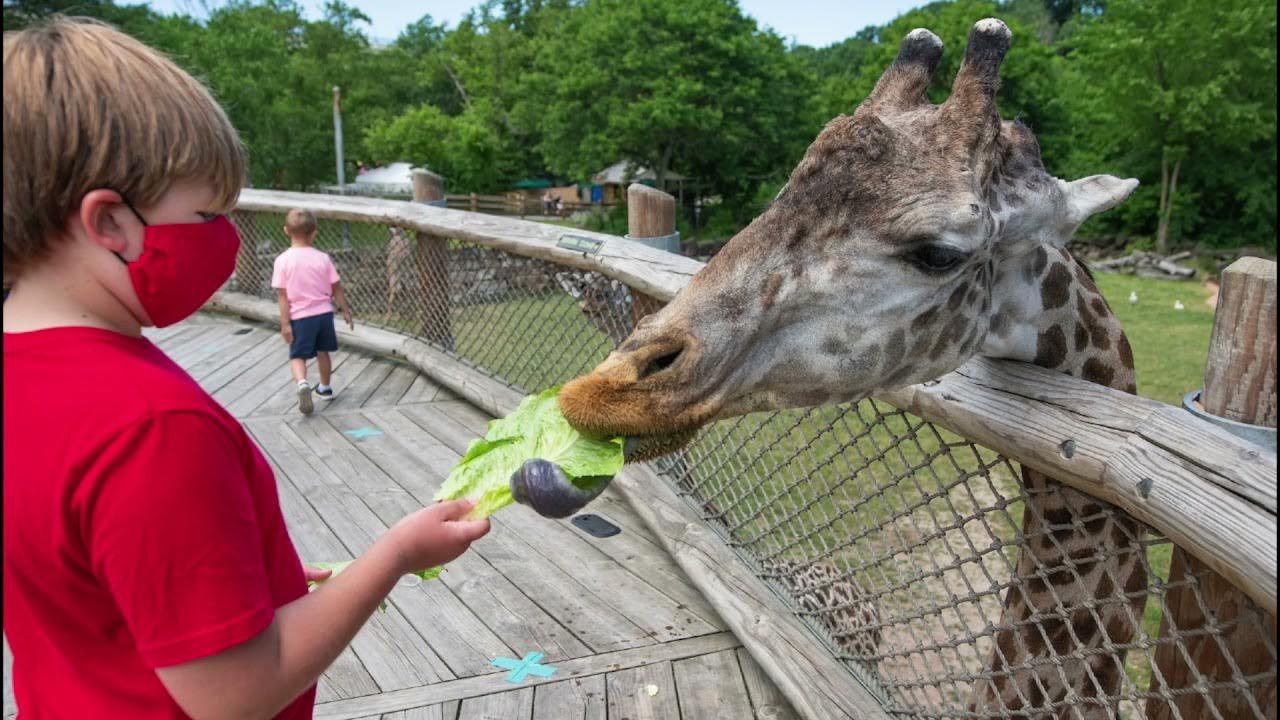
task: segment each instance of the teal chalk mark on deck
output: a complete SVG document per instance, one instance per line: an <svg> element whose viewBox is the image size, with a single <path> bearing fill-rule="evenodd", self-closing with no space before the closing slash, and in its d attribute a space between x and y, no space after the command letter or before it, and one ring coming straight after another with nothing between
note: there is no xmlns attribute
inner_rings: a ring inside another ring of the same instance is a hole
<svg viewBox="0 0 1280 720"><path fill-rule="evenodd" d="M550 677L556 672L556 668L546 665L539 665L538 661L544 657L543 652L530 652L520 660L502 657L497 658L491 662L492 665L503 669L513 670L504 678L511 683L518 683L524 680L530 673L542 677Z"/></svg>
<svg viewBox="0 0 1280 720"><path fill-rule="evenodd" d="M382 435L382 431L369 427L362 427L352 430L344 431L344 434L357 440L362 440L367 437Z"/></svg>

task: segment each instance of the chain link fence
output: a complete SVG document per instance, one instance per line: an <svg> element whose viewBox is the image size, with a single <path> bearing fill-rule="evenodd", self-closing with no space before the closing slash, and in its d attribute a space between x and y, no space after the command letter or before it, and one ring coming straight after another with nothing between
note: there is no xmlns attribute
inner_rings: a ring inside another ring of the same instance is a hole
<svg viewBox="0 0 1280 720"><path fill-rule="evenodd" d="M881 402L868 400L855 404L751 415L710 425L685 450L656 462L656 468L846 666L854 678L877 696L890 715L924 718L1275 718L1275 619L1247 601L1230 612L1210 607L1201 571L1170 581L1171 542L1103 502L1059 497L1073 492L1054 483L1024 484L1019 463ZM606 276L448 238L429 238L391 225L321 220L316 245L333 256L357 321L414 335L523 393L537 391L589 372L627 335L638 316L653 309L653 301ZM282 215L239 212L234 218L245 240L230 290L271 299L272 259L287 247ZM1006 597L1027 596L1065 578L1067 590L1022 619L1005 613ZM1036 564L1036 543L1088 547L1087 553L1064 553L1059 564ZM1014 686L979 708L970 701L977 690L1015 678ZM1137 562L1144 583L1120 577L1117 569ZM1199 613L1170 609L1175 596ZM1173 619L1199 615L1203 619L1182 628ZM1036 507L1069 508L1041 518ZM1112 542L1096 542L1100 532L1110 533Z"/></svg>

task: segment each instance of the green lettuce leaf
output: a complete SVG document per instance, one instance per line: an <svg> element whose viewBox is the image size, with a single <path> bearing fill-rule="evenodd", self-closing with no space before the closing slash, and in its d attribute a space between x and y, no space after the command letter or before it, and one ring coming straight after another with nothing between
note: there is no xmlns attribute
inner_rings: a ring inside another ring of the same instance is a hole
<svg viewBox="0 0 1280 720"><path fill-rule="evenodd" d="M486 517L513 502L508 479L528 460L538 458L556 464L569 480L584 486L600 482L600 478L612 478L623 466L623 438L599 439L586 438L571 427L560 412L557 399L560 388L554 387L523 399L515 411L505 417L489 422L485 438L472 441L466 454L450 474L434 498L439 501L466 497L473 498L477 504L468 517L475 519Z"/></svg>

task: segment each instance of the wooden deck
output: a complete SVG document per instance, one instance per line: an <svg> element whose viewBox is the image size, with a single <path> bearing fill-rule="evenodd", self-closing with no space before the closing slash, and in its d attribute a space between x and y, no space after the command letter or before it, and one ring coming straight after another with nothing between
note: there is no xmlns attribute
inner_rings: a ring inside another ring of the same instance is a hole
<svg viewBox="0 0 1280 720"><path fill-rule="evenodd" d="M379 718L386 720L590 720L795 718L793 710L625 501L611 488L587 508L623 529L619 535L595 539L565 521L545 519L520 506L495 514L491 532L434 581L397 586L385 612L376 613L320 681L315 718ZM318 401L314 415L299 415L284 345L272 327L201 314L173 328L147 334L246 425L276 471L281 502L295 545L304 561L346 560L366 549L392 522L425 505L473 438L482 435L489 417L407 365L353 351L335 353L334 400ZM497 657L520 658L530 652L544 652L542 663L557 668L553 676L512 684L491 662ZM4 716L15 714L10 682L11 657L4 645ZM364 427L378 432L349 434Z"/></svg>

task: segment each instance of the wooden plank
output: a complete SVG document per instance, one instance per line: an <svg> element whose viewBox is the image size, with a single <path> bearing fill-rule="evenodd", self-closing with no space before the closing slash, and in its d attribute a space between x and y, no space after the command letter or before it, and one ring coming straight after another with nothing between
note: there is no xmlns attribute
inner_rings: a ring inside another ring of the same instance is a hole
<svg viewBox="0 0 1280 720"><path fill-rule="evenodd" d="M285 352L285 362L265 378L255 374L259 378L257 388L242 393L228 402L224 402L224 406L237 417L244 417L249 415L269 398L273 397L284 388L290 388L296 401L297 386L291 374L290 363ZM335 384L338 377L356 378L370 363L381 362L376 357L361 353L349 353L339 368L335 368ZM315 402L327 406L337 401L337 395L342 391L335 386L335 398L331 401L322 401L317 398ZM310 363L311 377L314 386L315 378L314 363Z"/></svg>
<svg viewBox="0 0 1280 720"><path fill-rule="evenodd" d="M754 712L752 716L758 720L798 720L796 713L777 687L745 648L735 650Z"/></svg>
<svg viewBox="0 0 1280 720"><path fill-rule="evenodd" d="M541 685L534 689L533 720L562 720L570 718L578 720L606 720L605 676L601 675L586 677Z"/></svg>
<svg viewBox="0 0 1280 720"><path fill-rule="evenodd" d="M419 374L408 389L397 402L397 404L411 404L433 401L441 387L426 374Z"/></svg>
<svg viewBox="0 0 1280 720"><path fill-rule="evenodd" d="M417 378L424 377L417 369L411 366L397 363L391 372L372 394L363 402L363 407L371 407L394 406L403 397Z"/></svg>
<svg viewBox="0 0 1280 720"><path fill-rule="evenodd" d="M366 698L345 699L316 705L314 720L350 720L367 716L485 695L510 689L511 685L505 678L508 672L504 670L421 687L389 692ZM740 647L740 642L730 633L716 633L710 635L562 661L555 664L557 670L553 676L546 678L530 675L521 683L527 687L535 687L555 682L600 675Z"/></svg>
<svg viewBox="0 0 1280 720"><path fill-rule="evenodd" d="M272 341L268 339L253 346L242 354L231 359L201 378L197 378L202 388L212 395L236 379L246 370L269 358L282 359L287 360L287 347Z"/></svg>
<svg viewBox="0 0 1280 720"><path fill-rule="evenodd" d="M567 573L575 577L578 583L603 600L652 637L661 641L704 634L717 629L648 583L647 579L632 573L600 548L613 538L590 543L566 521L542 518L527 508L518 507L494 517L493 521L518 533L524 542ZM449 424L450 419L437 411L436 404L401 409L403 413L425 419L423 427L438 428ZM461 453L466 449L455 444L454 449ZM484 428L470 428L473 434Z"/></svg>
<svg viewBox="0 0 1280 720"><path fill-rule="evenodd" d="M206 377L221 367L250 352L260 344L269 343L278 339L268 332L258 327L251 327L249 333L233 336L232 340L223 344L219 351L184 363L183 366L192 377L198 381Z"/></svg>
<svg viewBox="0 0 1280 720"><path fill-rule="evenodd" d="M727 650L689 658L672 663L681 715L688 718L726 717L739 718L752 718L752 707L735 650Z"/></svg>
<svg viewBox="0 0 1280 720"><path fill-rule="evenodd" d="M888 720L888 715L879 702L824 645L736 555L652 469L644 465L628 466L612 483L630 497L645 497L645 503L632 503L638 515L648 522L690 579L704 594L801 716L810 720L833 720L844 718L863 720Z"/></svg>
<svg viewBox="0 0 1280 720"><path fill-rule="evenodd" d="M672 663L668 661L610 673L606 676L607 720L680 720L680 711L675 683L672 672ZM743 717L715 715L711 717ZM690 715L691 720L696 720L698 716Z"/></svg>
<svg viewBox="0 0 1280 720"><path fill-rule="evenodd" d="M342 557L310 558L316 560L342 560L355 557L369 547L385 530L385 526L373 511L302 442L287 424L272 420L250 420L245 423L264 450L283 468L301 495L341 542L346 552ZM443 583L427 582L413 587L398 585L389 596L389 603L398 609L455 676L486 672L490 658L511 650L452 594Z"/></svg>
<svg viewBox="0 0 1280 720"><path fill-rule="evenodd" d="M534 690L531 687L462 700L457 720L529 720L532 716Z"/></svg>
<svg viewBox="0 0 1280 720"><path fill-rule="evenodd" d="M568 570L533 550L525 540L511 531L509 511L492 517L490 534L473 544L471 552L492 566L495 572L533 601L511 594L489 597L498 586L484 588L470 583L455 590L461 598L465 593L468 606L485 608L490 626L514 647L542 650L550 657L565 657L580 654L579 649L609 650L652 643L645 631L581 583L581 573ZM429 504L441 481L460 456L437 443L430 435L401 415L399 409L365 413L388 431L391 436L379 444L376 457L381 466L423 505ZM459 577L470 577L463 568L472 563L469 558L459 558L447 567L460 569ZM442 468L437 461L447 451L449 460ZM452 578L441 578L452 585Z"/></svg>
<svg viewBox="0 0 1280 720"><path fill-rule="evenodd" d="M239 366L239 373L211 394L215 400L230 410L233 404L242 405L245 402L236 402L247 395L255 400L259 398L257 392L262 383L273 375L287 374L288 358L283 348L278 348L268 354L264 354L247 366Z"/></svg>
<svg viewBox="0 0 1280 720"><path fill-rule="evenodd" d="M262 402L245 415L250 417L257 416L283 415L296 413L298 404L297 385L291 374L277 381L274 391L270 390L270 382L265 382ZM332 354L332 369L335 375L340 372L343 365L353 357L360 355L341 349ZM317 410L326 406L325 401L315 395L314 403ZM311 372L311 378L315 381L315 373Z"/></svg>
<svg viewBox="0 0 1280 720"><path fill-rule="evenodd" d="M1265 611L1276 614L1277 573L1276 458L1185 411L1025 363L975 358L930 386L917 385L880 396L888 402L1116 506L1160 531L1249 595ZM1074 451L1069 455L1060 449L1066 440L1074 440Z"/></svg>
<svg viewBox="0 0 1280 720"><path fill-rule="evenodd" d="M335 396L331 400L323 401L327 413L335 413L355 410L361 407L396 367L395 363L385 359L375 357L357 373L349 368L343 372L345 382L341 387L335 386Z"/></svg>
<svg viewBox="0 0 1280 720"><path fill-rule="evenodd" d="M600 241L600 250L590 254L559 247L557 243L566 232L565 228L536 222L446 209L409 202L350 196L321 195L245 188L239 198L237 208L241 211L283 213L295 207L309 209L321 218L390 224L441 237L454 238L586 270L603 270L643 292L663 300L670 300L702 266L700 262L618 237L577 229L568 234Z"/></svg>
<svg viewBox="0 0 1280 720"><path fill-rule="evenodd" d="M370 720L376 717L380 720L457 720L459 703L455 701L450 703L426 706L397 712L383 714L379 716L370 716Z"/></svg>
<svg viewBox="0 0 1280 720"><path fill-rule="evenodd" d="M200 347L206 343L216 341L225 331L226 326L220 323L191 323L190 331L167 341L161 348L167 356L176 361L175 356L180 356L191 349Z"/></svg>

